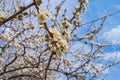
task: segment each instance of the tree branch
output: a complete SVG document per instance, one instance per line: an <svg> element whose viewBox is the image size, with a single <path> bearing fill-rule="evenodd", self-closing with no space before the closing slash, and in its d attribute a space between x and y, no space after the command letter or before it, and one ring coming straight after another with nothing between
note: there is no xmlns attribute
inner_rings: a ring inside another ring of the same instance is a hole
<svg viewBox="0 0 120 80"><path fill-rule="evenodd" d="M30 4L19 11L11 16L7 19L5 19L1 24L0 22L0 27L7 22L11 20L21 13L29 8L35 4L34 2Z"/></svg>

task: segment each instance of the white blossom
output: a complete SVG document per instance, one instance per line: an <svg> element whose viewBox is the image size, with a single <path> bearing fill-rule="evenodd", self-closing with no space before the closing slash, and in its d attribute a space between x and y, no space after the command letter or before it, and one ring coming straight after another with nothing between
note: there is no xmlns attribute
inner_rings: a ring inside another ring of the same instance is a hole
<svg viewBox="0 0 120 80"><path fill-rule="evenodd" d="M38 18L41 24L42 23L46 21L49 16L50 18L50 13L46 10L40 10L40 14L39 14Z"/></svg>

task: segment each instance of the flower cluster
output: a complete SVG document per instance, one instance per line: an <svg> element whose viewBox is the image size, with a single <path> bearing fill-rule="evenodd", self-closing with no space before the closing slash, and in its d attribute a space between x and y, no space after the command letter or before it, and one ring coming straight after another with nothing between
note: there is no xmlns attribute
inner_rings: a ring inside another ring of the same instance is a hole
<svg viewBox="0 0 120 80"><path fill-rule="evenodd" d="M59 57L61 57L63 53L63 52L67 52L68 50L68 45L66 40L64 36L55 28L51 28L50 31L53 37L53 39L51 39L55 42L56 46L54 46L54 50L58 53L55 54ZM70 36L70 34L67 30L67 35Z"/></svg>

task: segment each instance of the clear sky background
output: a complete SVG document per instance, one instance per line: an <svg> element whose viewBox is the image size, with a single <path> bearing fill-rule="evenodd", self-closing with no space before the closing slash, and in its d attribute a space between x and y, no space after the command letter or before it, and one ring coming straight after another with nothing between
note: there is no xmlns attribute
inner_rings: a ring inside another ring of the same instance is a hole
<svg viewBox="0 0 120 80"><path fill-rule="evenodd" d="M84 17L87 22L88 19L88 21L98 17L100 17L108 13L111 13L116 11L120 9L120 0L90 0L90 3L88 7L87 12L86 12ZM103 29L101 34L104 36L107 32L109 34L106 40L109 42L116 44L120 44L120 13L117 14L113 16L108 18ZM105 78L107 79L105 80L120 80L120 64L118 65L117 65L109 69L107 74ZM120 60L120 46L118 45L119 46L109 47L105 49L105 53L109 54L110 57L111 55L111 57L115 55L115 53L118 53L118 60Z"/></svg>

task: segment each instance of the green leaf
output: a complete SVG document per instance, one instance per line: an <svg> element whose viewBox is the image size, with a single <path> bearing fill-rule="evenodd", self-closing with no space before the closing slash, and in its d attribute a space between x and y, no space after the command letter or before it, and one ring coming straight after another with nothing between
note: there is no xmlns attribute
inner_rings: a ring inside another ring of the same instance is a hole
<svg viewBox="0 0 120 80"><path fill-rule="evenodd" d="M25 6L20 6L20 8L19 6L20 10L25 8Z"/></svg>
<svg viewBox="0 0 120 80"><path fill-rule="evenodd" d="M23 18L22 14L21 16L20 14L18 17L18 20L22 20Z"/></svg>
<svg viewBox="0 0 120 80"><path fill-rule="evenodd" d="M25 16L27 16L29 14L26 12L21 13Z"/></svg>
<svg viewBox="0 0 120 80"><path fill-rule="evenodd" d="M46 42L47 41L49 41L49 35L45 35Z"/></svg>
<svg viewBox="0 0 120 80"><path fill-rule="evenodd" d="M81 76L81 80L85 80L87 79L83 76Z"/></svg>
<svg viewBox="0 0 120 80"><path fill-rule="evenodd" d="M2 54L2 52L0 52L0 57Z"/></svg>

